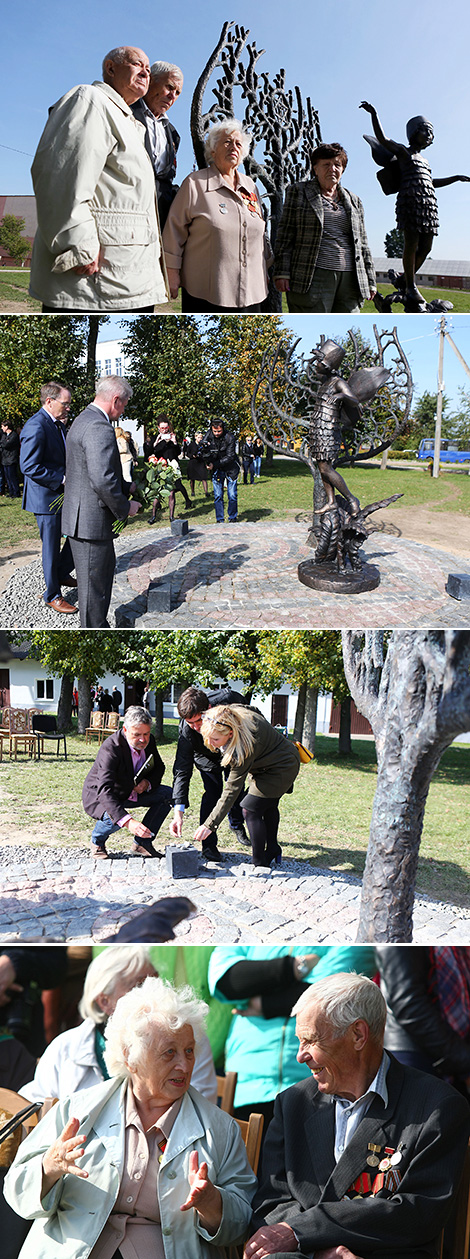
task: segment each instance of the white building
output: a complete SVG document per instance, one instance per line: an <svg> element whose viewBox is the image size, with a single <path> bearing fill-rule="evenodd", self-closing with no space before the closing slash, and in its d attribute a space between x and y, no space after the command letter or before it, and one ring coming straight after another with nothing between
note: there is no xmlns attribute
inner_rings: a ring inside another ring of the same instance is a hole
<svg viewBox="0 0 470 1259"><path fill-rule="evenodd" d="M121 340L115 339L104 341L98 341L96 351L96 366L97 378L114 375L125 377L128 367ZM143 445L144 431L143 426L139 426L138 420L123 416L119 422L121 427L130 432L140 455L143 453Z"/></svg>

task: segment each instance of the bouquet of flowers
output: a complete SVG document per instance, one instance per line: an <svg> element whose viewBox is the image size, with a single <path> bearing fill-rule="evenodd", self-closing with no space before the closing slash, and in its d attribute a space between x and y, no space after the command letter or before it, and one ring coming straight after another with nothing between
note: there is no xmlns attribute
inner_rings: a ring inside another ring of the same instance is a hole
<svg viewBox="0 0 470 1259"><path fill-rule="evenodd" d="M163 501L168 501L171 491L181 474L179 468L175 468L164 459L151 455L141 468L133 468L133 483L135 487L132 493L132 498L142 504L143 508L152 508L156 499L161 505ZM125 527L126 521L116 520L113 525L113 532L116 536Z"/></svg>

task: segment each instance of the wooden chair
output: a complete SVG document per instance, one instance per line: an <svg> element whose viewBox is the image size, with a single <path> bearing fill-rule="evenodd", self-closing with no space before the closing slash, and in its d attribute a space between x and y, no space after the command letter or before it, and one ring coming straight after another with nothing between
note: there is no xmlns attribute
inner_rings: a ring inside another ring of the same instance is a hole
<svg viewBox="0 0 470 1259"><path fill-rule="evenodd" d="M231 1071L222 1076L217 1075L217 1098L220 1109L233 1116L233 1110L234 1098L237 1081L237 1072Z"/></svg>
<svg viewBox="0 0 470 1259"><path fill-rule="evenodd" d="M106 719L102 733L103 740L110 734L119 729L119 719L120 721L119 713L113 712L105 714Z"/></svg>
<svg viewBox="0 0 470 1259"><path fill-rule="evenodd" d="M97 736L100 745L102 740L105 714L98 711L93 711L90 716L90 725L86 728L85 735L85 742L87 743Z"/></svg>
<svg viewBox="0 0 470 1259"><path fill-rule="evenodd" d="M261 1144L264 1121L264 1116L260 1114L252 1112L248 1120L235 1119L240 1128L245 1145L248 1161L255 1175L257 1174Z"/></svg>
<svg viewBox="0 0 470 1259"><path fill-rule="evenodd" d="M23 744L23 749L31 757L36 755L36 739L33 733L29 730L28 715L27 710L21 709L12 709L10 715L9 754L11 758L13 753L16 761L19 746Z"/></svg>

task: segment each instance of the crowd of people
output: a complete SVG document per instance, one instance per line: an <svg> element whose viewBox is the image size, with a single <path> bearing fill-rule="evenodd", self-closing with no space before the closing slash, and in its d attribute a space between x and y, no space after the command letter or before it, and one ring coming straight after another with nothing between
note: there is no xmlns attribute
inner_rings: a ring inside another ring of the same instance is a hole
<svg viewBox="0 0 470 1259"><path fill-rule="evenodd" d="M276 287L286 293L290 311L355 311L376 292L375 274L367 239L362 203L357 195L344 188L341 181L348 154L340 143L320 143L312 154L310 178L289 186L273 255L259 191L243 166L253 146L253 135L235 116L213 121L206 131L204 147L205 166L175 183L179 136L166 115L183 90L183 74L179 66L160 60L151 64L144 50L121 45L104 56L101 81L74 87L52 106L31 167L39 221L31 263L31 293L42 302L43 311L130 311L147 313L180 293L183 312L259 312L267 296L271 267ZM65 190L59 199L55 194L58 176Z"/></svg>
<svg viewBox="0 0 470 1259"><path fill-rule="evenodd" d="M44 1116L3 1163L4 1199L0 1211L8 1259L34 1254L50 1259L65 1247L69 1259L108 1256L112 1259L175 1259L183 1253L193 1259L219 1259L232 1246L244 1248L244 1259L292 1254L323 1259L378 1259L385 1252L393 1259L435 1259L455 1200L470 1135L469 961L467 948L340 946L218 946L206 952L194 984L160 977L158 971L168 963L168 948L105 946L88 964L77 1015L70 1009L67 1027L54 1035L36 1063L22 1059L21 1097L44 1107ZM248 1158L238 1121L254 1112L264 1116L262 1152L256 1176ZM24 960L9 945L0 959L0 1005L8 1010L11 984ZM236 1071L237 1085L232 1114L217 1107L217 1072ZM205 1029L209 1010L231 1005L232 1019L212 1044ZM426 1060L411 1066L396 1029L419 1052L425 1046ZM16 1062L14 1038L9 1038L9 1062ZM13 1086L6 1058L6 1085Z"/></svg>
<svg viewBox="0 0 470 1259"><path fill-rule="evenodd" d="M280 819L279 804L284 793L292 791L301 764L297 746L230 688L207 693L192 685L183 692L177 704L180 721L171 788L163 783L164 765L151 730L152 716L143 706L131 705L124 714L123 725L104 740L83 785L82 800L85 812L95 820L90 846L93 858L108 859L107 841L112 834L125 829L133 838L132 852L136 855L153 858L162 856L152 843L173 807L170 834L177 839L182 837L184 814L189 806L189 787L194 767L200 773L204 789L200 803L199 824L193 835L206 861L219 862L224 858L218 846L218 828L226 816L237 842L251 848L253 865L267 868L281 864L282 852L278 837ZM132 818L130 810L146 808L142 822ZM113 699L104 692L99 702L102 712L106 698L110 706Z"/></svg>
<svg viewBox="0 0 470 1259"><path fill-rule="evenodd" d="M62 381L50 380L40 389L40 409L26 421L19 433L5 420L0 447L3 474L0 491L19 497L18 464L23 478L22 509L35 515L41 540L45 604L63 616L80 613L80 628L106 628L115 568L113 526L137 513L142 505L131 496L137 491L132 475L139 456L130 431L118 424L132 396L132 387L124 377L109 375L97 381L95 399L69 424L72 391ZM236 436L222 420L214 419L205 433L196 433L195 438L178 441L170 417L165 412L156 417L156 434L144 442L144 459L173 470L174 478L168 497L170 523L174 519L177 493L182 495L187 510L192 502L182 478L180 458L185 456L192 498L195 494L195 482L202 482L204 495L208 495L208 478L212 479L216 522L224 522L224 492L227 488L229 522L238 520L237 484L243 462L244 481L259 479L264 448L260 439L248 434L237 452ZM154 523L162 504L158 496L153 501L150 522ZM67 591L78 588L78 606L67 598Z"/></svg>

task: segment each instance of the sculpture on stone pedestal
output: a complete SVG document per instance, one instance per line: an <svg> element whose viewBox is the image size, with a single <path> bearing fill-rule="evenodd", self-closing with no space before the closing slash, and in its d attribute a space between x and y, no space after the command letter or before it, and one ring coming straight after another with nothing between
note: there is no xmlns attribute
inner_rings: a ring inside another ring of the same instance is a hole
<svg viewBox="0 0 470 1259"><path fill-rule="evenodd" d="M434 137L433 125L424 116L416 116L409 120L406 127L408 146L386 137L374 106L364 100L359 107L370 114L375 136L363 136L371 147L373 158L383 169L376 175L386 195L397 192L396 211L397 226L404 232L403 275L390 270L389 277L397 291L384 299L378 294L374 300L378 310L389 310L394 302L400 301L407 312L433 311L437 312L452 309L452 303L436 299L429 303L425 301L416 284L416 274L430 253L439 226L437 201L435 189L457 182L470 182L470 176L456 175L443 178L433 179L430 166L421 151L432 144Z"/></svg>
<svg viewBox="0 0 470 1259"><path fill-rule="evenodd" d="M298 576L303 583L316 588L353 593L373 588L379 584L380 574L375 567L363 564L359 553L361 545L374 527L368 519L372 513L402 496L396 495L362 507L337 468L363 461L388 448L405 427L409 416L412 394L411 371L395 329L379 334L374 325L377 349L375 356L352 330L349 334L354 362L348 376L339 371L346 356L346 349L334 341L322 339L308 359L294 357L297 341L285 355L280 341L275 351L264 354L251 403L253 423L261 439L276 451L306 462L314 476L314 512L309 541L315 548L314 558L299 565ZM399 352L385 367L384 355L394 349Z"/></svg>

